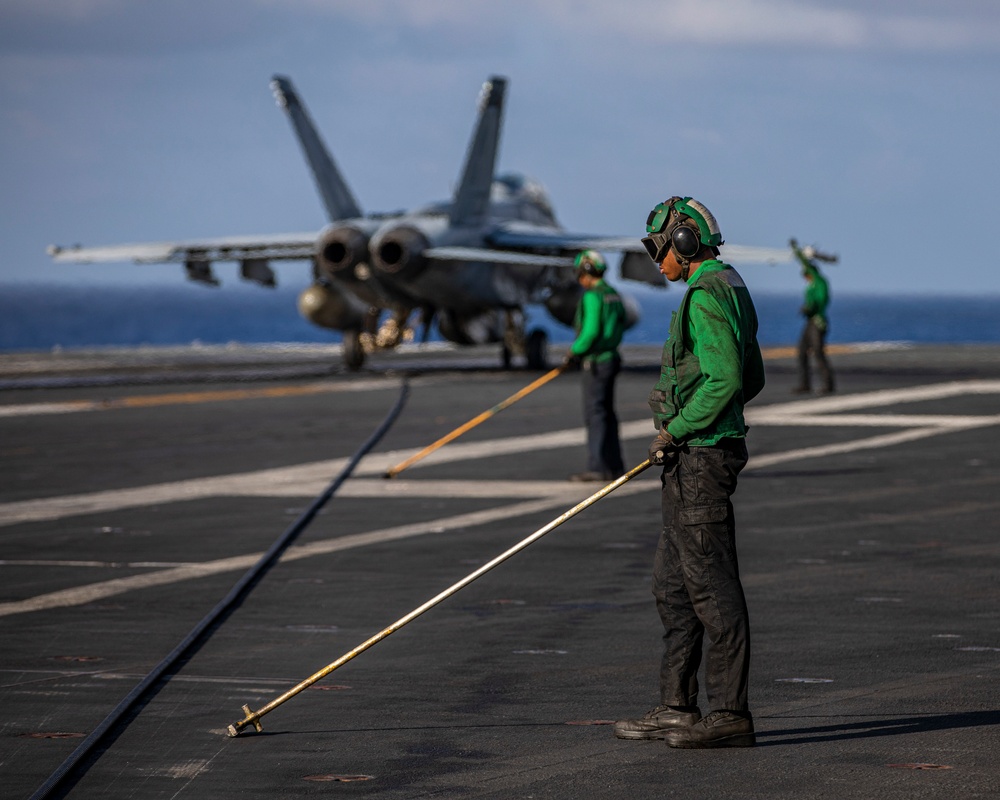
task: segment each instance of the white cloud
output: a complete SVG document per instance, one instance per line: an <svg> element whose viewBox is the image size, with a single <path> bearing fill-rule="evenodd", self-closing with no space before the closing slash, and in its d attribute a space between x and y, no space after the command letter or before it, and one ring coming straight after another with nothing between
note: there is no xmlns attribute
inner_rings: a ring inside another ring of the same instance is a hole
<svg viewBox="0 0 1000 800"><path fill-rule="evenodd" d="M628 0L610 4L604 0L509 0L502 4L461 0L257 0L260 5L293 7L345 18L364 25L435 30L527 29L541 24L572 36L621 41L658 42L668 47L683 43L725 46L803 46L828 49L938 50L995 49L1000 45L1000 8L989 2L936 0L918 3L859 4L853 8L845 2L792 2L784 0Z"/></svg>
<svg viewBox="0 0 1000 800"><path fill-rule="evenodd" d="M764 50L799 48L818 51L916 52L994 52L1000 49L1000 3L983 0L853 0L696 0L506 0L502 3L471 0L249 0L173 0L169 3L134 0L0 0L0 51L73 51L153 53L232 46L266 40L278 31L295 32L314 26L330 26L353 42L391 43L423 57L480 51L494 47L517 53L532 46L557 58L568 47L597 58L636 47L657 47L667 59L683 45Z"/></svg>
<svg viewBox="0 0 1000 800"><path fill-rule="evenodd" d="M1000 12L981 13L981 8L966 11L944 2L918 14L905 11L887 12L875 4L857 9L845 8L843 4L791 2L780 0L700 0L696 3L678 0L638 0L619 6L589 0L579 4L587 10L574 14L577 24L605 33L661 41L666 46L680 42L725 46L806 46L819 49L898 50L955 50L980 47L995 48L1000 44Z"/></svg>

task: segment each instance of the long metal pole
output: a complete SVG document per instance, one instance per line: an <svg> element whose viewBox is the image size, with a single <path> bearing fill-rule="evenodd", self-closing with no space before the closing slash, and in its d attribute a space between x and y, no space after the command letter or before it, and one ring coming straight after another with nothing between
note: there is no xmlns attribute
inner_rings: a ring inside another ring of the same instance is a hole
<svg viewBox="0 0 1000 800"><path fill-rule="evenodd" d="M413 455L386 471L384 478L393 478L405 469L511 405L555 378L565 370L565 366L561 365L547 373L504 400L460 426L417 453Z"/></svg>
<svg viewBox="0 0 1000 800"><path fill-rule="evenodd" d="M265 715L393 633L539 539L551 531L601 499L651 466L651 462L647 459L624 475L604 487L506 551L372 637L256 711L252 711L247 704L241 707L245 714L245 719L228 726L229 737L236 737L247 725L253 725L258 732L262 731L261 718Z"/></svg>

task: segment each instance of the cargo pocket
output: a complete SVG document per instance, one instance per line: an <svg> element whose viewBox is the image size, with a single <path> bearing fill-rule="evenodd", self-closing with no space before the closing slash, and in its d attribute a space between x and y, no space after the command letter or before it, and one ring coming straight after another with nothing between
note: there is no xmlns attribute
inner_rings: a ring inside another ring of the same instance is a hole
<svg viewBox="0 0 1000 800"><path fill-rule="evenodd" d="M728 509L726 505L711 505L685 508L680 510L680 521L688 529L687 546L693 559L709 562L730 561L735 560L735 547L730 535L727 522L728 516Z"/></svg>
<svg viewBox="0 0 1000 800"><path fill-rule="evenodd" d="M693 526L706 525L714 523L725 523L728 515L728 507L725 505L713 505L709 506L705 506L685 508L680 511L681 522L686 526Z"/></svg>

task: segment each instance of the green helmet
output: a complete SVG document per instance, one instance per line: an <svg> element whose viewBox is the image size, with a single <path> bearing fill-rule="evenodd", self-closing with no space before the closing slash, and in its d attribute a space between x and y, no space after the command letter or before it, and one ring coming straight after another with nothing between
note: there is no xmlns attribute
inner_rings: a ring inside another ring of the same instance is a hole
<svg viewBox="0 0 1000 800"><path fill-rule="evenodd" d="M597 277L602 276L606 270L607 265L604 259L600 253L593 249L589 249L581 252L575 257L574 264L578 275L585 274Z"/></svg>
<svg viewBox="0 0 1000 800"><path fill-rule="evenodd" d="M690 197L679 197L675 196L657 205L650 213L647 219L646 230L648 234L664 233L669 225L673 227L685 221L676 217L684 217L693 221L696 226L700 243L706 246L717 247L724 243L715 217L704 205Z"/></svg>

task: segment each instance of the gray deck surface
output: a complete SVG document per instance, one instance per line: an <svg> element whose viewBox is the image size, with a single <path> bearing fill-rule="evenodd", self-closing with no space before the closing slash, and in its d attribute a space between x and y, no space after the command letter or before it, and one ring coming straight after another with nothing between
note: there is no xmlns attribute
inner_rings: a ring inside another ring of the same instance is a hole
<svg viewBox="0 0 1000 800"><path fill-rule="evenodd" d="M389 482L382 471L532 381L538 373L496 370L492 351L418 352L351 376L327 367L329 352L203 354L64 354L0 358L0 795L27 799L106 715L206 614L337 473L395 403L405 369L415 368L408 404L387 436L249 597L94 759L65 795L72 798L276 798L332 796L395 798L986 798L1000 791L1000 348L968 346L837 351L838 393L824 397L792 396L793 360L780 352L770 354L766 392L751 406L750 461L735 498L741 566L751 612L754 655L750 690L760 746L751 750L687 751L614 739L609 722L656 705L660 630L648 583L659 526L657 479L648 471L267 716L263 732L227 738L226 727L344 654L601 487L565 481L584 466L579 377L561 377ZM644 401L657 373L657 350L630 347L618 391L628 464L641 462L653 432Z"/></svg>

